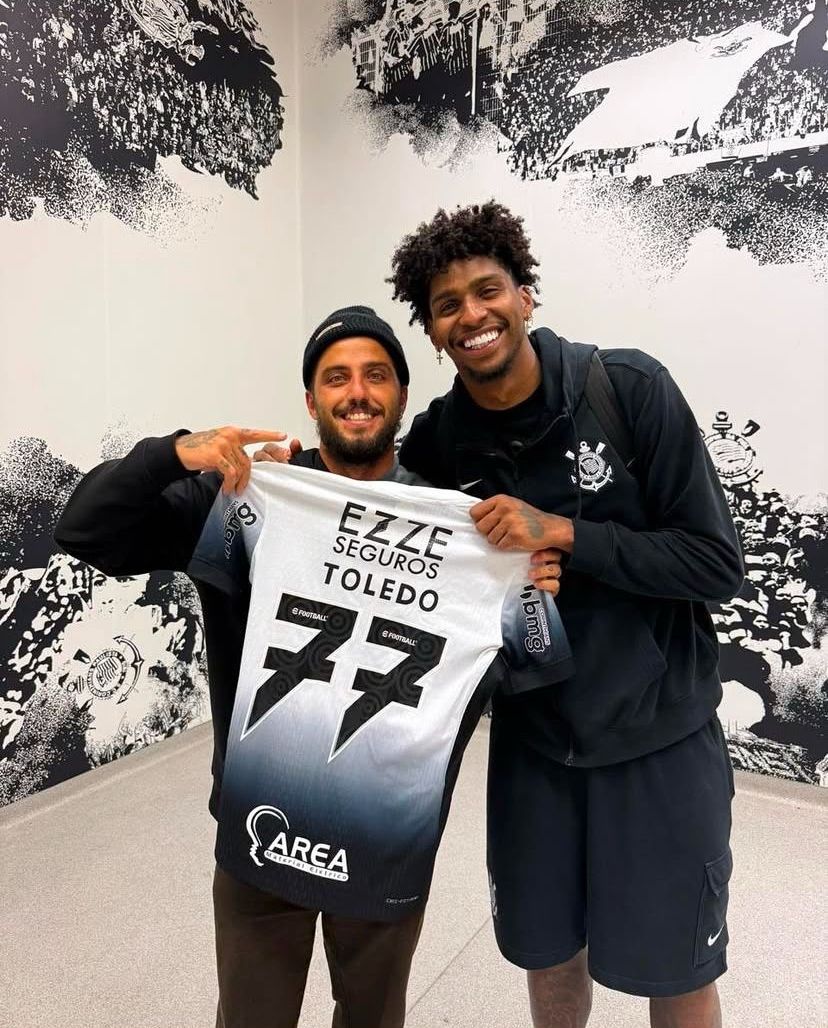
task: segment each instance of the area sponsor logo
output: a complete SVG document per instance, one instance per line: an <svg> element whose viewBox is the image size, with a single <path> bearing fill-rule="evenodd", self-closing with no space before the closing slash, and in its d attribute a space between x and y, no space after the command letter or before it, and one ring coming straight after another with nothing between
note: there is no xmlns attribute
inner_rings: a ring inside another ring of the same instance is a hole
<svg viewBox="0 0 828 1028"><path fill-rule="evenodd" d="M300 872L331 880L345 882L350 879L345 848L336 848L329 842L314 842L292 831L287 817L284 812L271 805L259 805L250 811L246 821L246 828L251 840L250 857L257 866L264 867L264 860L290 867Z"/></svg>

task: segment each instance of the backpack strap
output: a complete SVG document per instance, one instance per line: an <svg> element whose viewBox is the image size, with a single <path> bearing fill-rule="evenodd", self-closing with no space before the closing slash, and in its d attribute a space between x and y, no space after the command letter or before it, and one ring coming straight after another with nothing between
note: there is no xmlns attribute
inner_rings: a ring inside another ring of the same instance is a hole
<svg viewBox="0 0 828 1028"><path fill-rule="evenodd" d="M613 448L621 459L625 467L629 470L635 461L635 455L632 437L620 408L616 392L599 356L598 351L594 351L591 358L580 406L585 402L589 405Z"/></svg>
<svg viewBox="0 0 828 1028"><path fill-rule="evenodd" d="M439 474L443 476L442 482L454 483L455 470L454 463L454 458L456 450L456 434L454 424L454 397L453 390L447 393L441 410L438 422L438 433L440 442L439 451ZM449 487L457 488L452 483Z"/></svg>

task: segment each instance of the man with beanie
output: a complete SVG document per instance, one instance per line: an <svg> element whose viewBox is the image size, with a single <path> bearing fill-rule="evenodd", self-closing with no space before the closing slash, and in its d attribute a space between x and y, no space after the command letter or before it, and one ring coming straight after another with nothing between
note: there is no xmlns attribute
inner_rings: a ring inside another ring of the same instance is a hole
<svg viewBox="0 0 828 1028"><path fill-rule="evenodd" d="M55 539L64 550L109 575L138 575L161 569L186 571L218 491L241 493L250 478L251 463L244 446L286 440L284 433L227 426L194 433L182 429L162 438L144 438L122 459L106 461L87 474L77 486L56 528ZM425 484L423 480L399 467L393 444L405 408L409 373L404 353L391 327L366 306L337 309L315 330L305 349L302 372L308 410L318 425L320 448L299 452L298 442L291 442L291 462L351 478ZM217 867L213 887L219 988L218 1028L294 1028L298 1021L319 912L299 907L236 880ZM323 931L335 1002L333 1028L398 1028L404 1024L407 981L424 914L422 908L391 924L322 915ZM247 620L249 597L238 602L205 582L196 579L204 617L214 735L212 813L217 817L226 746Z"/></svg>

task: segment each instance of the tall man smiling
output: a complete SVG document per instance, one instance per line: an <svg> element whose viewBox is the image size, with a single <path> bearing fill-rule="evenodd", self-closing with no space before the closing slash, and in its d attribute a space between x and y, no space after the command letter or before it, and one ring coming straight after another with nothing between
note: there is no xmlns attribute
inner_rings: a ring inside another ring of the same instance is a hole
<svg viewBox="0 0 828 1028"><path fill-rule="evenodd" d="M593 979L613 989L649 997L653 1028L716 1028L722 1022L714 980L725 971L727 887L732 865L729 843L732 778L726 747L715 712L721 697L715 634L705 603L731 598L743 582L742 560L730 514L692 413L668 372L657 360L637 350L602 349L566 341L547 328L529 332L537 275L521 219L492 202L437 215L403 240L393 257L394 297L408 303L438 354L447 353L458 371L452 390L416 418L400 452L401 463L438 485L463 489L482 499L470 512L479 530L495 548L538 551L537 584L556 593L564 576L558 606L575 655L575 675L550 689L495 701L490 755L488 855L497 940L506 958L526 969L535 1028L569 1028L587 1024ZM585 399L597 375L604 405ZM618 452L628 431L632 453Z"/></svg>

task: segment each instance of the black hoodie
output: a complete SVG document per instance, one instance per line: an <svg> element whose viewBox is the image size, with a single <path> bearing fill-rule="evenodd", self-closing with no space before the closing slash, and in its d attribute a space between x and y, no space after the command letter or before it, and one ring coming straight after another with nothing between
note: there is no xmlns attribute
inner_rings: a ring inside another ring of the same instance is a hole
<svg viewBox="0 0 828 1028"><path fill-rule="evenodd" d="M701 727L713 714L721 698L716 635L706 603L727 601L740 589L745 569L726 500L691 410L664 366L638 350L603 350L598 352L615 390L622 415L632 434L635 458L627 471L582 395L594 347L566 341L545 328L529 337L541 360L542 387L535 404L540 414L505 437L497 421L475 404L458 377L451 391L417 416L399 454L402 464L439 486L467 489L482 498L505 492L538 508L574 519L574 548L565 565L558 605L577 665L575 675L555 687L496 701L495 716L547 755L574 765L597 766L626 760L665 747Z"/></svg>

